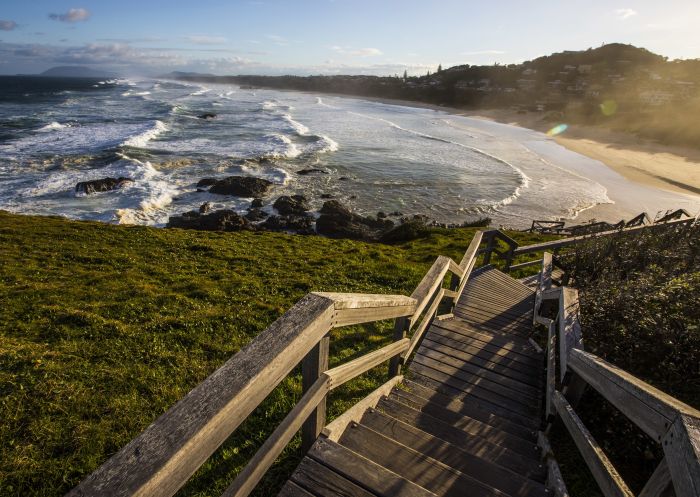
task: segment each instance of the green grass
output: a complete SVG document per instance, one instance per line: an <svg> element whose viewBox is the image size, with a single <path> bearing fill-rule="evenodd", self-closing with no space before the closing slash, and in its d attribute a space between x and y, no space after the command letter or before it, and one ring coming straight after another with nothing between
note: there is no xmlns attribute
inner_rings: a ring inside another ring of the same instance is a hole
<svg viewBox="0 0 700 497"><path fill-rule="evenodd" d="M409 294L438 255L448 255L459 262L476 229L435 229L425 238L393 246L270 233L215 233L116 226L43 217L18 216L0 212L0 445L0 496L62 496L252 339L307 292L320 291ZM283 382L192 479L179 495L196 496L219 495L300 396L299 371ZM338 364L390 341L391 322L336 330L331 340L331 364ZM386 378L386 368L378 368L332 393L328 416L335 417ZM299 442L296 438L258 489L258 495L271 495L299 460ZM542 236L510 232L522 244L545 240Z"/></svg>

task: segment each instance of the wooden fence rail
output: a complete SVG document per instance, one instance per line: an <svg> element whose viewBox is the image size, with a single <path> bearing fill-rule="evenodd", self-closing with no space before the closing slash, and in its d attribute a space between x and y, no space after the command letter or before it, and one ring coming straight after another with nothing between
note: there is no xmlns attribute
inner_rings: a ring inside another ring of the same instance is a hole
<svg viewBox="0 0 700 497"><path fill-rule="evenodd" d="M280 382L301 362L303 396L225 492L225 496L241 496L248 495L296 433L302 429L302 445L308 447L326 426L326 397L331 390L387 361L391 361L390 384L395 384L401 364L416 347L445 297L455 298L456 292L442 287L446 274L451 271L457 288L462 289L474 265L482 234L478 231L459 265L448 257L439 256L411 296L331 293L311 293L306 296L235 355L70 492L68 496L147 496L164 497L174 495ZM328 369L329 330L340 327L385 320L397 319L395 340L388 345L335 368ZM410 339L406 335L417 324L416 331Z"/></svg>
<svg viewBox="0 0 700 497"><path fill-rule="evenodd" d="M605 496L627 497L633 495L612 464L576 414L571 402L564 395L576 399L581 392L573 393L583 384L593 388L643 431L661 445L665 456L640 495L646 497L660 497L671 484L677 497L697 497L700 493L700 411L664 393L627 372L584 350L578 312L578 295L576 291L566 287L551 289L551 255L545 252L540 282L536 294L535 321L548 326L547 359L546 415L550 422L555 411L561 418ZM557 318L552 320L539 314L542 302L555 299L559 307ZM555 386L556 354L559 360L559 379L564 388L561 392ZM554 333L555 321L559 323L558 334ZM564 495L565 489L556 495Z"/></svg>

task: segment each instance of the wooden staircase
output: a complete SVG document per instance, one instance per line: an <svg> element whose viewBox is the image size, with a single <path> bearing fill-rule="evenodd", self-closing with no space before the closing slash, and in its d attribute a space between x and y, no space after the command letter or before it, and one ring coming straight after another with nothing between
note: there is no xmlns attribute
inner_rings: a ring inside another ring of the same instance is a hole
<svg viewBox="0 0 700 497"><path fill-rule="evenodd" d="M299 431L305 456L278 495L285 496L512 496L569 495L547 435L555 419L561 420L605 497L634 497L630 489L574 410L585 387L596 391L660 446L663 456L639 497L659 497L673 491L677 497L700 497L700 412L583 349L577 290L569 287L551 252L598 237L631 236L644 229L661 229L657 224L521 247L500 230L477 232L459 263L440 255L410 296L331 293L309 293L301 300L67 494L71 497L172 497L278 385L302 364L302 396L226 489L221 497L248 497ZM330 332L337 328L394 319L393 342L332 368L328 364ZM328 424L325 405L330 391L388 361L389 380ZM540 265L539 275L517 280L489 265L493 256L505 261L504 272ZM698 229L691 219L665 222L665 230ZM541 348L531 337L535 324L545 327L547 335ZM541 253L542 259L518 261ZM439 315L447 304L452 313Z"/></svg>
<svg viewBox="0 0 700 497"><path fill-rule="evenodd" d="M542 415L544 357L528 340L533 324L534 290L495 269L488 267L475 271L457 302L453 316L433 321L409 365L405 379L375 405L366 410L359 421L350 423L336 442L322 436L318 439L282 490L280 496L495 496L527 497L548 495L545 485L546 473L541 461L541 451L537 444Z"/></svg>

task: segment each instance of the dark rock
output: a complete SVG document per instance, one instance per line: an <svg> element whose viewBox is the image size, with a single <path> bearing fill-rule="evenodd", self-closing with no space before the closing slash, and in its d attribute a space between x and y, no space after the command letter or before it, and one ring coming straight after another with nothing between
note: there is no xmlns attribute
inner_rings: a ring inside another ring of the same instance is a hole
<svg viewBox="0 0 700 497"><path fill-rule="evenodd" d="M251 204L251 208L261 208L263 205L263 200L260 198L254 198Z"/></svg>
<svg viewBox="0 0 700 497"><path fill-rule="evenodd" d="M199 188L200 187L205 187L210 186L216 183L217 179L215 178L204 178L199 181L196 186Z"/></svg>
<svg viewBox="0 0 700 497"><path fill-rule="evenodd" d="M211 203L207 202L204 202L199 208L199 213L202 214L208 213L211 209Z"/></svg>
<svg viewBox="0 0 700 497"><path fill-rule="evenodd" d="M341 181L349 181L351 178L344 176L343 177L339 177L338 180Z"/></svg>
<svg viewBox="0 0 700 497"><path fill-rule="evenodd" d="M272 231L277 231L292 232L300 234L314 234L313 221L312 217L301 215L276 216L272 215L265 222L260 225L261 228Z"/></svg>
<svg viewBox="0 0 700 497"><path fill-rule="evenodd" d="M293 195L291 196L281 196L274 202L273 207L282 215L302 215L310 209L307 199L301 195Z"/></svg>
<svg viewBox="0 0 700 497"><path fill-rule="evenodd" d="M77 183L74 191L81 193L89 194L114 190L133 182L132 178L121 177L117 178L107 177L105 178Z"/></svg>
<svg viewBox="0 0 700 497"><path fill-rule="evenodd" d="M321 194L320 197L322 199L331 199L335 197L331 194Z"/></svg>
<svg viewBox="0 0 700 497"><path fill-rule="evenodd" d="M333 238L347 238L365 240L369 241L378 240L382 233L393 227L393 222L388 220L379 220L368 217L364 217L357 214L353 213L339 202L332 200L324 203L316 223L316 229L318 233Z"/></svg>
<svg viewBox="0 0 700 497"><path fill-rule="evenodd" d="M179 216L171 216L168 221L167 228L175 228L190 229L212 231L238 231L250 228L250 226L247 220L231 210L217 210L204 215L196 211L187 212Z"/></svg>
<svg viewBox="0 0 700 497"><path fill-rule="evenodd" d="M214 182L209 191L211 193L226 195L232 195L242 197L260 197L264 195L272 185L273 182L260 178L245 176L231 176Z"/></svg>
<svg viewBox="0 0 700 497"><path fill-rule="evenodd" d="M377 219L383 219L387 218L387 214L381 211L377 213Z"/></svg>
<svg viewBox="0 0 700 497"><path fill-rule="evenodd" d="M252 222L262 221L268 217L267 213L258 208L249 209L245 217L248 220Z"/></svg>
<svg viewBox="0 0 700 497"><path fill-rule="evenodd" d="M297 174L302 175L306 175L314 173L326 174L330 174L329 172L321 169L315 168L309 168L307 169L303 169L299 171L297 171Z"/></svg>
<svg viewBox="0 0 700 497"><path fill-rule="evenodd" d="M208 120L213 119L217 117L217 114L213 113L204 113L198 116L196 116L200 119Z"/></svg>
<svg viewBox="0 0 700 497"><path fill-rule="evenodd" d="M425 237L430 233L430 229L426 224L423 219L414 219L399 225L385 233L380 238L381 243L394 243L407 241Z"/></svg>
<svg viewBox="0 0 700 497"><path fill-rule="evenodd" d="M389 216L394 217L399 217L403 216L403 213L399 211L395 211L391 213L390 212Z"/></svg>

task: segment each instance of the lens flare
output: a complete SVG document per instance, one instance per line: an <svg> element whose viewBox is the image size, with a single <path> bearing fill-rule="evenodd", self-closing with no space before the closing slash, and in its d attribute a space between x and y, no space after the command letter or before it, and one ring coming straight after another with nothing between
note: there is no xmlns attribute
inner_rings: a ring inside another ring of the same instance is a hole
<svg viewBox="0 0 700 497"><path fill-rule="evenodd" d="M606 100L600 105L601 111L605 116L611 116L616 113L618 109L618 105L616 101L612 100Z"/></svg>
<svg viewBox="0 0 700 497"><path fill-rule="evenodd" d="M546 134L549 136L556 136L563 133L564 132L568 129L568 125L566 124L560 124L550 129Z"/></svg>

